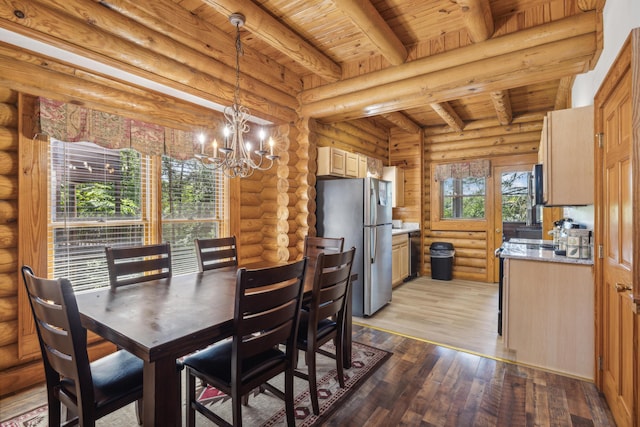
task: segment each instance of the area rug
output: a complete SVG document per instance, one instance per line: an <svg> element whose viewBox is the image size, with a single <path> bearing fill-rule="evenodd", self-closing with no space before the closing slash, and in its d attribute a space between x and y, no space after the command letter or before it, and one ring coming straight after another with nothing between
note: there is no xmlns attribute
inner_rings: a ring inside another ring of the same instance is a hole
<svg viewBox="0 0 640 427"><path fill-rule="evenodd" d="M367 378L387 360L391 353L355 342L352 348L352 367L345 370L345 389L340 388L338 384L334 360L322 355L317 354L318 388L320 411L318 416L313 415L307 382L296 377L294 385L296 426L302 427L318 425L328 418L359 386ZM249 397L248 405L242 407L243 423L248 426L286 426L284 402L269 392L256 390ZM200 401L231 423L230 398L210 386L197 390ZM0 422L0 427L43 427L47 425L47 408L46 404L10 420ZM137 426L133 404L99 420L97 426ZM214 425L210 421L198 414L197 426ZM270 383L283 391L281 377L277 377ZM330 352L334 351L332 343L327 343L324 348ZM301 353L300 367L304 368L304 357Z"/></svg>

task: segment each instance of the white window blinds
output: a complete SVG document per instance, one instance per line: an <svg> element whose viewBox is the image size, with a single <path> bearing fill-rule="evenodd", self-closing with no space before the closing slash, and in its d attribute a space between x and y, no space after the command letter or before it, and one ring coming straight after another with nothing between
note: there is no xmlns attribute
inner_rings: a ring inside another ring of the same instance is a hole
<svg viewBox="0 0 640 427"><path fill-rule="evenodd" d="M108 275L104 250L105 246L129 246L149 243L149 181L150 159L130 149L107 149L88 142L67 143L52 139L50 145L50 162L49 177L50 199L48 250L49 258L49 277L65 277L70 279L75 289L79 290L108 285Z"/></svg>

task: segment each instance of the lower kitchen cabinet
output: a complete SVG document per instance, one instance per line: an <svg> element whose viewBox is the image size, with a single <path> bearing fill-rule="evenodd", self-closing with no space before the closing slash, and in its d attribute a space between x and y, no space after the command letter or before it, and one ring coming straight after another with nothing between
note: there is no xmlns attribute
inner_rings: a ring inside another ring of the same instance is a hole
<svg viewBox="0 0 640 427"><path fill-rule="evenodd" d="M397 234L392 237L392 286L394 287L402 283L404 279L408 277L409 273L409 241L407 232L401 234Z"/></svg>
<svg viewBox="0 0 640 427"><path fill-rule="evenodd" d="M589 265L537 261L506 258L504 264L504 281L503 334L505 346L515 352L515 360L522 363L592 380L594 376L595 347L594 342L594 288L593 267Z"/></svg>

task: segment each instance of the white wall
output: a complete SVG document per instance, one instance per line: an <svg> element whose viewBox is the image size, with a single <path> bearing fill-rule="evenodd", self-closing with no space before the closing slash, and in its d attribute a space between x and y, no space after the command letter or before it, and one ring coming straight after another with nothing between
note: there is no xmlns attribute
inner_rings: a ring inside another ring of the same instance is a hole
<svg viewBox="0 0 640 427"><path fill-rule="evenodd" d="M634 27L640 27L640 0L607 0L603 11L604 41L603 50L595 68L589 72L576 77L572 92L572 107L592 105L597 91L629 33Z"/></svg>

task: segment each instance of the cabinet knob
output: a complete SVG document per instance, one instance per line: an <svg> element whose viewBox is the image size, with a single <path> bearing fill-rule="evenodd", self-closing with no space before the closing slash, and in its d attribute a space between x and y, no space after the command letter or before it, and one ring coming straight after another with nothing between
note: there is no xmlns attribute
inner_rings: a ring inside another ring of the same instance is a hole
<svg viewBox="0 0 640 427"><path fill-rule="evenodd" d="M629 285L618 283L616 283L615 286L616 291L618 292L631 291L632 289L633 288Z"/></svg>
<svg viewBox="0 0 640 427"><path fill-rule="evenodd" d="M502 230L500 228L496 228L495 231L497 233L501 233Z"/></svg>

